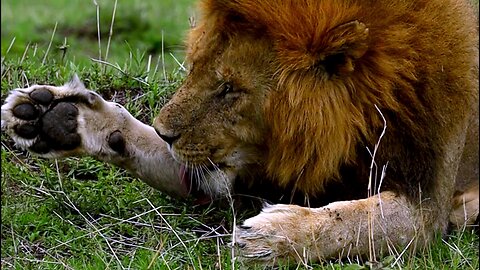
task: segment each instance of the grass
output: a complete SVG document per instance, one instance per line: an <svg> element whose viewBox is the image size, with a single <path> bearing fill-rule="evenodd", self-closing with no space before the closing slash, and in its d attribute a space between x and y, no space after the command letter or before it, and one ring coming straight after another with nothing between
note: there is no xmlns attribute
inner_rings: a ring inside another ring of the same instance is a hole
<svg viewBox="0 0 480 270"><path fill-rule="evenodd" d="M1 224L1 267L8 269L227 269L238 268L240 264L232 264L229 246L233 215L229 208L215 205L196 207L187 201L177 201L154 190L119 168L87 158L71 158L63 160L46 160L34 157L14 147L11 140L2 133ZM16 1L2 0L2 41L1 98L3 103L9 89L35 84L63 84L76 71L88 87L99 92L107 99L124 104L133 115L148 123L182 80L184 73L170 53L181 63L182 56L182 35L188 27L188 17L191 13L192 1L119 1L116 11L114 30L107 60L111 65L97 63L90 58L104 59L114 5L114 1L99 1L102 57L99 55L96 20L96 7L92 2L80 0L65 2L60 0ZM314 269L387 269L392 268L415 269L478 269L478 235L467 230L454 233L445 240L439 238L425 253L405 256L398 262L395 257L387 257L375 265L352 262L326 262L309 266ZM252 214L240 212L236 218L241 220ZM294 265L290 268L307 268ZM56 23L55 35L51 38Z"/></svg>
<svg viewBox="0 0 480 270"><path fill-rule="evenodd" d="M56 23L57 25L49 57L66 61L72 61L78 64L89 65L91 57L105 59L111 22L116 1L95 1L73 0L66 2L62 0L41 0L37 1L21 0L15 1L1 0L2 46L3 55L14 38L14 42L9 52L10 56L22 57L27 45L32 51L36 48L40 50L46 49ZM194 15L193 0L162 0L160 5L157 1L129 0L119 2L116 7L114 25L112 33L112 41L109 48L109 58L110 62L122 64L129 58L131 53L145 53L151 55L155 61L164 52L166 56L167 67L170 69L176 66L169 53L181 58L183 46L182 38L189 25L189 17ZM96 3L98 3L99 17L98 23L101 35L101 47L98 46L97 9ZM67 54L62 57L65 47ZM98 51L102 52L101 58Z"/></svg>

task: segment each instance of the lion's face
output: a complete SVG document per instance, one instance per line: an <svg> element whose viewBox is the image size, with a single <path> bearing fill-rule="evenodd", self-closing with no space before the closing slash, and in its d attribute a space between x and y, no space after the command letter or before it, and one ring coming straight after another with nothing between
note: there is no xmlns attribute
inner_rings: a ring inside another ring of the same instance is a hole
<svg viewBox="0 0 480 270"><path fill-rule="evenodd" d="M192 189L197 188L213 197L225 195L235 178L247 172L250 165L254 166L261 163L266 127L264 120L264 105L270 91L273 76L266 67L271 64L272 54L269 43L253 37L227 37L208 31L201 26L191 31L187 58L189 73L183 84L172 98L162 109L154 124L155 128L161 137L170 145L169 149L173 157L183 165L193 185Z"/></svg>
<svg viewBox="0 0 480 270"><path fill-rule="evenodd" d="M186 168L185 174L192 184L210 195L224 195L237 176L250 185L251 179L264 178L283 188L291 186L305 194L317 194L323 191L325 182L338 177L341 164L354 164L356 147L361 138L375 138L369 132L381 127L383 123L375 109L374 101L383 107L396 109L400 107L389 89L382 91L369 91L384 86L389 87L399 65L388 66L379 72L370 73L370 69L378 64L376 57L383 53L368 53L370 40L368 27L354 18L337 18L317 17L322 22L304 25L304 20L290 19L289 10L283 10L280 4L278 12L272 11L269 2L261 1L250 4L243 4L237 1L213 1L203 0L204 21L189 32L187 58L190 73L170 102L162 109L154 125L160 136L169 144L172 156ZM315 9L313 13L302 18L317 18ZM373 76L378 73L383 76Z"/></svg>

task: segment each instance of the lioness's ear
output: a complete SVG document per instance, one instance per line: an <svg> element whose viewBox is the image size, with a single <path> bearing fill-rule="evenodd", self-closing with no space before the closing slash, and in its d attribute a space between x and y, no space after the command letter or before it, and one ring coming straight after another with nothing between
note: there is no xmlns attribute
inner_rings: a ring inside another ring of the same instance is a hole
<svg viewBox="0 0 480 270"><path fill-rule="evenodd" d="M368 29L365 24L358 21L352 21L338 26L327 32L323 40L327 43L320 55L319 62L316 64L323 66L328 73L335 74L342 74L352 72L354 69L355 61L364 55L368 48L367 38L368 40Z"/></svg>

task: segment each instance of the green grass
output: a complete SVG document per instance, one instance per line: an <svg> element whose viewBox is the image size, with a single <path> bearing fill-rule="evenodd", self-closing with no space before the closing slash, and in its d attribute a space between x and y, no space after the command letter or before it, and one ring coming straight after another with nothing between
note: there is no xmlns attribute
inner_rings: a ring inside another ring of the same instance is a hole
<svg viewBox="0 0 480 270"><path fill-rule="evenodd" d="M9 269L148 269L217 269L232 269L229 245L233 215L228 207L213 206L195 207L190 202L174 200L152 189L119 168L87 158L71 158L63 160L46 160L30 156L27 152L16 149L9 138L2 133L1 224L1 267ZM78 0L65 2L61 0L15 1L2 0L2 46L1 97L3 102L9 89L35 84L63 84L75 72L83 79L88 87L99 92L107 99L124 104L131 113L148 124L161 106L180 83L184 75L171 53L181 62L183 58L182 36L187 28L192 4L191 0L135 1L119 1L116 12L114 30L108 59L116 68L94 62L89 58L98 58L98 41L96 37L96 9L91 1ZM478 269L478 234L466 231L455 233L446 240L438 239L432 247L422 254L406 255L398 262L395 257L387 257L373 267L380 269L394 268L413 269ZM97 1L101 3L102 53L104 59L114 1ZM315 269L367 269L369 265L344 261L311 265ZM46 53L56 21L57 27L50 51ZM64 57L60 48L66 38L69 46ZM161 40L164 44L165 68L162 64ZM240 220L252 214L239 212L236 218ZM149 68L149 55L152 60Z"/></svg>
<svg viewBox="0 0 480 270"><path fill-rule="evenodd" d="M91 57L105 59L115 1L95 1L73 0L68 1L60 0L40 0L36 1L22 0L1 0L1 21L2 25L1 38L2 57L12 42L9 52L10 57L21 57L28 46L30 51L36 49L42 58L54 32L49 57L88 65ZM153 62L157 61L159 56L164 52L167 66L170 70L175 64L170 54L181 59L183 46L183 37L189 25L189 17L194 15L193 0L162 0L160 5L157 1L149 0L131 0L127 1L119 1L115 10L115 17L111 43L107 60L122 66L130 57L130 53L144 53L152 56ZM94 2L98 3L101 44L100 49L98 43L97 18L97 7ZM68 47L65 56L62 47Z"/></svg>

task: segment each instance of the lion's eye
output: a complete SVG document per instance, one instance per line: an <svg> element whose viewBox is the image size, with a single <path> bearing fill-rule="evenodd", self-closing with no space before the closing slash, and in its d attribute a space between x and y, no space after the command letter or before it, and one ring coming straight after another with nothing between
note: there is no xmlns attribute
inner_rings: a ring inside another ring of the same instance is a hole
<svg viewBox="0 0 480 270"><path fill-rule="evenodd" d="M223 90L224 94L225 94L232 91L233 89L233 87L231 83L225 83L223 87Z"/></svg>
<svg viewBox="0 0 480 270"><path fill-rule="evenodd" d="M220 92L220 96L224 96L233 91L233 85L231 83L227 82L226 82L224 83L223 83L222 87L222 91Z"/></svg>
<svg viewBox="0 0 480 270"><path fill-rule="evenodd" d="M223 82L220 87L219 91L216 97L226 102L232 102L237 101L239 97L243 95L243 91L239 88L235 87L232 83L228 82Z"/></svg>

